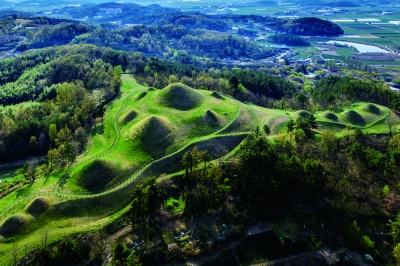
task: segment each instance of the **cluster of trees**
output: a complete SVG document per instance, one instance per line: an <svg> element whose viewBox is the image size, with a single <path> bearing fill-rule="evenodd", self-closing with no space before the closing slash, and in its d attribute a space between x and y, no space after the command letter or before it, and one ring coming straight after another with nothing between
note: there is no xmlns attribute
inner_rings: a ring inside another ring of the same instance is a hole
<svg viewBox="0 0 400 266"><path fill-rule="evenodd" d="M78 38L73 41L76 43L88 43L100 46L106 46L118 49L140 51L147 54L156 55L160 57L172 57L177 56L175 49L182 50L187 54L212 58L217 57L233 57L231 58L245 57L257 59L269 57L276 53L272 49L260 46L255 43L247 41L239 37L224 33L202 29L190 29L180 25L167 24L162 26L151 26L139 25L131 27L127 29L115 30L110 31L106 29L96 29L89 35L84 38Z"/></svg>
<svg viewBox="0 0 400 266"><path fill-rule="evenodd" d="M161 20L157 21L157 25L166 25L171 24L176 26L181 25L188 29L195 29L200 28L210 30L222 31L226 31L231 29L229 23L224 20L217 20L213 17L202 14L179 13L172 15L168 16Z"/></svg>
<svg viewBox="0 0 400 266"><path fill-rule="evenodd" d="M100 48L90 45L78 45L76 46L65 46L54 48L47 48L43 50L29 52L19 57L4 60L0 66L0 103L4 105L14 104L32 100L42 100L54 98L54 93L58 83L67 82L71 82L75 80L82 80L86 88L90 90L102 89L107 101L119 87L119 83L113 80L113 71L112 67L118 65L126 60L120 52L113 53L109 50Z"/></svg>
<svg viewBox="0 0 400 266"><path fill-rule="evenodd" d="M217 212L219 219L233 226L243 227L260 219L274 219L280 217L300 203L304 205L318 221L324 223L324 228L336 236L324 240L326 245L343 247L343 238L346 245L357 251L370 254L378 262L391 261L393 257L391 251L374 232L387 230L392 227L392 234L398 236L400 231L397 220L388 226L387 220L396 217L400 204L400 191L398 186L400 165L400 135L380 139L374 136L364 134L361 130L356 130L339 139L330 131L324 131L317 142L312 131L316 126L314 117L310 116L289 122L287 135L278 135L275 142L270 142L266 137L268 130L263 133L258 129L246 139L239 149L234 159L209 162L211 158L207 151L201 151L196 148L185 153L182 159L185 174L172 180L165 180L159 183L152 179L146 184L134 189L131 213L134 224L142 226L151 237L153 243L159 243L156 262L154 257L151 263L162 263L172 256L162 240L160 227L150 224L143 225L143 221L152 221L155 214L159 212L163 202L172 195L180 197L185 202L184 216L191 216ZM206 252L206 245L199 244L200 253ZM205 242L209 238L200 235L200 242Z"/></svg>
<svg viewBox="0 0 400 266"><path fill-rule="evenodd" d="M73 161L77 153L81 152L85 145L87 132L93 126L93 119L104 116L104 107L119 91L122 67L111 63L115 54L105 49L100 49L93 46L76 46L72 47L49 48L38 52L33 52L36 56L36 62L33 58L28 64L31 68L21 72L21 76L17 78L18 68L11 76L6 73L4 79L9 81L15 77L16 81L7 83L2 87L1 102L5 104L18 103L18 105L2 107L0 114L0 133L1 160L10 160L31 154L46 154L50 147L49 155L50 165L63 164ZM21 58L7 61L11 67L17 61L21 62ZM48 63L42 64L42 57L47 58ZM33 55L26 54L22 59L29 58ZM28 100L37 100L34 102L25 102ZM7 70L6 64L3 69Z"/></svg>
<svg viewBox="0 0 400 266"><path fill-rule="evenodd" d="M326 109L330 107L335 108L347 103L348 101L352 102L361 101L371 102L387 106L398 111L400 108L400 96L397 92L390 89L383 81L367 80L357 79L349 77L330 76L320 80L315 83L315 88L311 90L311 96L314 102L319 104L322 107Z"/></svg>
<svg viewBox="0 0 400 266"><path fill-rule="evenodd" d="M28 37L28 41L20 43L16 49L19 51L22 51L33 48L41 48L48 47L54 45L62 45L67 44L73 39L77 36L90 32L93 29L90 26L82 24L72 23L67 24L63 24L52 27L45 27L41 28L35 33L30 32L27 37Z"/></svg>
<svg viewBox="0 0 400 266"><path fill-rule="evenodd" d="M257 33L257 31L243 28L239 28L237 33L241 35L250 36L255 36L259 35Z"/></svg>
<svg viewBox="0 0 400 266"><path fill-rule="evenodd" d="M41 244L33 254L27 256L18 263L17 253L21 247L15 246L12 255L14 257L15 265L40 265L47 266L63 264L80 264L84 261L91 265L99 265L104 261L109 253L111 244L107 240L108 237L105 230L92 233L68 237L56 243L48 244L48 239L51 234L52 233L44 229L41 236ZM112 252L110 253L112 257L112 265L117 266L141 266L134 252L119 243L112 247Z"/></svg>
<svg viewBox="0 0 400 266"><path fill-rule="evenodd" d="M325 20L313 17L304 17L306 18L292 19L288 19L290 20L285 19L277 20L275 28L279 31L287 33L296 35L311 36L336 36L341 35L345 32L336 24L327 20Z"/></svg>
<svg viewBox="0 0 400 266"><path fill-rule="evenodd" d="M309 45L309 42L306 41L302 38L298 36L290 34L276 34L268 37L268 41L274 43L290 45L295 46L304 46Z"/></svg>

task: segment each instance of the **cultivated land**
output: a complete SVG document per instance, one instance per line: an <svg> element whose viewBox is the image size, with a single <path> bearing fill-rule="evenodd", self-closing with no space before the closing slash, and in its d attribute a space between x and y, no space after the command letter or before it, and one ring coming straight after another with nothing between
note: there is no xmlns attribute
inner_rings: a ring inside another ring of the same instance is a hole
<svg viewBox="0 0 400 266"><path fill-rule="evenodd" d="M77 158L76 162L66 170L53 171L49 176L38 178L33 184L24 186L0 199L0 264L5 265L12 262L12 251L17 248L20 256L38 246L43 236L43 229L49 232L48 243L58 241L67 235L98 230L110 223L128 211L132 189L141 181L149 177L164 174L171 175L182 170L181 159L184 153L196 146L201 150L208 150L214 159L231 154L247 135L257 127L261 128L267 123L271 129L270 139L274 139L277 134L286 134L288 121L300 116L307 117L310 113L306 111L294 111L271 109L241 103L218 93L204 90L195 90L185 85L176 83L159 90L139 85L131 75L122 75L121 95L108 105L103 127L101 121L93 128L87 151ZM395 118L397 130L400 130L398 118L387 108L379 105L367 103L358 103L346 108L329 111L319 111L314 113L319 125L318 133L329 129L339 137L348 134L349 130L359 128L369 133L380 134L388 134L387 117ZM184 207L181 199L172 197L165 202L164 207L172 213L180 213ZM211 224L208 231L218 232ZM171 232L164 237L173 240Z"/></svg>

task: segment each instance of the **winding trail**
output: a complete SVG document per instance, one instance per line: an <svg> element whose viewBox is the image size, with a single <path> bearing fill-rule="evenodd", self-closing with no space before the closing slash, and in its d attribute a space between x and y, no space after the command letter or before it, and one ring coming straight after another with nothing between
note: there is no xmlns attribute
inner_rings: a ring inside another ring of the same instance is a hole
<svg viewBox="0 0 400 266"><path fill-rule="evenodd" d="M159 158L155 158L122 182L112 187L102 191L94 192L79 192L69 193L61 191L60 187L65 181L69 174L82 164L94 159L108 154L115 149L121 138L121 134L118 121L127 103L137 91L133 91L124 99L122 104L114 118L113 125L116 136L109 148L104 151L79 162L68 168L52 190L34 193L28 196L21 198L10 205L4 208L0 214L0 218L4 216L14 207L18 205L22 202L26 202L35 197L42 196L57 196L68 201L68 198L73 199L81 199L98 197L115 192L128 186L134 182L139 177L154 164L169 158L183 151L196 143L213 139L234 136L247 135L251 132L242 132L223 134L220 133L230 126L238 117L242 111L242 105L238 103L238 108L234 116L220 129L208 135L195 138L190 141L180 148L166 155ZM124 82L128 83L132 88L133 86L128 80L124 79Z"/></svg>

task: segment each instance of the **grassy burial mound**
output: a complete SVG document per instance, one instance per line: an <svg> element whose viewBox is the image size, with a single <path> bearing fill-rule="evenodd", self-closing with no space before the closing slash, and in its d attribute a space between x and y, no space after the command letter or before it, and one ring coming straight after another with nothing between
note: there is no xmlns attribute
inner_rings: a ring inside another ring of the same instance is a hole
<svg viewBox="0 0 400 266"><path fill-rule="evenodd" d="M202 117L202 121L212 128L214 129L219 127L220 125L224 124L224 118L220 117L217 113L212 110L207 110L203 116Z"/></svg>
<svg viewBox="0 0 400 266"><path fill-rule="evenodd" d="M174 139L173 134L173 127L171 122L167 118L159 116L150 116L132 127L130 131L129 136L132 140L136 140L140 141L142 145L150 155L154 156L155 155L161 155L172 143Z"/></svg>
<svg viewBox="0 0 400 266"><path fill-rule="evenodd" d="M214 91L211 93L211 97L212 96L215 98L219 99L223 99L224 97L218 93Z"/></svg>
<svg viewBox="0 0 400 266"><path fill-rule="evenodd" d="M20 231L23 227L25 225L26 225L29 220L27 216L23 214L14 214L5 220L0 226L0 235L6 238L10 237L14 235Z"/></svg>
<svg viewBox="0 0 400 266"><path fill-rule="evenodd" d="M39 216L43 213L51 206L50 203L49 199L44 197L37 197L26 206L24 210L25 210L25 212L30 214L35 218Z"/></svg>
<svg viewBox="0 0 400 266"><path fill-rule="evenodd" d="M145 97L147 94L147 93L148 92L144 91L142 92L137 96L133 99L136 100L136 101L141 99Z"/></svg>
<svg viewBox="0 0 400 266"><path fill-rule="evenodd" d="M166 87L159 92L157 98L158 102L167 107L173 108L184 111L192 109L196 107L202 103L204 99L203 94L183 84L178 83L174 83Z"/></svg>
<svg viewBox="0 0 400 266"><path fill-rule="evenodd" d="M376 115L378 115L378 116L382 114L382 113L379 107L373 104L369 103L364 105L363 105L358 109L361 111L369 113Z"/></svg>
<svg viewBox="0 0 400 266"><path fill-rule="evenodd" d="M361 115L357 112L353 110L347 110L342 113L346 120L350 123L357 126L365 126L366 124L366 122L362 115Z"/></svg>
<svg viewBox="0 0 400 266"><path fill-rule="evenodd" d="M322 117L323 117L327 119L332 121L333 122L338 122L339 120L338 116L335 114L331 112L327 111L327 112L322 113Z"/></svg>
<svg viewBox="0 0 400 266"><path fill-rule="evenodd" d="M280 116L276 116L269 120L268 124L269 128L270 126L271 134L277 134L281 132L286 132L286 126L289 121L289 117L287 115L284 115Z"/></svg>
<svg viewBox="0 0 400 266"><path fill-rule="evenodd" d="M302 110L298 110L300 111L295 112L295 115L300 116L298 117L306 118L310 116L310 113L308 111Z"/></svg>
<svg viewBox="0 0 400 266"><path fill-rule="evenodd" d="M139 112L135 110L129 110L129 111L120 117L118 121L119 121L120 124L124 124L123 125L128 123L138 116Z"/></svg>
<svg viewBox="0 0 400 266"><path fill-rule="evenodd" d="M112 181L119 178L120 174L119 168L117 164L111 160L101 159L96 159L81 167L74 175L75 183L91 192L102 190L112 185L113 183Z"/></svg>

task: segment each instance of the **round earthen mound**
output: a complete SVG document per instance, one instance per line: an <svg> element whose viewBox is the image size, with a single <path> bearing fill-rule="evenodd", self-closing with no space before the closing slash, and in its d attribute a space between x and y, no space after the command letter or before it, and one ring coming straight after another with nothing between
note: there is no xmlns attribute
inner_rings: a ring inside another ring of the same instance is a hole
<svg viewBox="0 0 400 266"><path fill-rule="evenodd" d="M158 102L165 106L173 108L180 110L189 110L195 108L203 102L204 98L203 94L183 84L178 83L174 83L166 87L159 92L158 97Z"/></svg>
<svg viewBox="0 0 400 266"><path fill-rule="evenodd" d="M36 218L37 217L46 211L50 206L50 202L48 198L41 197L37 197L39 198L36 198L32 201L26 206L25 211L26 212L32 215L32 216Z"/></svg>
<svg viewBox="0 0 400 266"><path fill-rule="evenodd" d="M0 226L0 235L6 238L10 237L14 235L27 223L27 219L24 215L20 214L14 214L5 220Z"/></svg>
<svg viewBox="0 0 400 266"><path fill-rule="evenodd" d="M137 117L138 113L136 110L131 110L129 111L120 117L118 121L119 121L120 124L126 124L133 120L133 119Z"/></svg>

